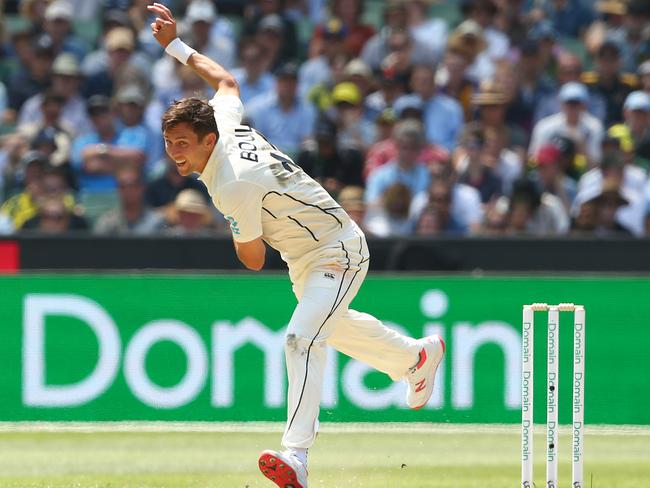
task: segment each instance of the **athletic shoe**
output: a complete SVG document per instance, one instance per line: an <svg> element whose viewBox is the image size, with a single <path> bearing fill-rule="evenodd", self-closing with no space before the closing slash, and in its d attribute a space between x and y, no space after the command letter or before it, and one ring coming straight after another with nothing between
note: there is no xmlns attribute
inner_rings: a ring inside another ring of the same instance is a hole
<svg viewBox="0 0 650 488"><path fill-rule="evenodd" d="M416 365L410 368L405 377L408 387L406 402L409 407L413 409L420 409L427 403L433 392L435 376L439 365L443 358L445 350L445 344L442 338L436 334L417 341L422 345L419 355L419 359Z"/></svg>
<svg viewBox="0 0 650 488"><path fill-rule="evenodd" d="M307 488L307 468L295 455L287 451L281 452L270 450L265 450L260 455L258 463L261 471L263 475L272 481L280 488Z"/></svg>

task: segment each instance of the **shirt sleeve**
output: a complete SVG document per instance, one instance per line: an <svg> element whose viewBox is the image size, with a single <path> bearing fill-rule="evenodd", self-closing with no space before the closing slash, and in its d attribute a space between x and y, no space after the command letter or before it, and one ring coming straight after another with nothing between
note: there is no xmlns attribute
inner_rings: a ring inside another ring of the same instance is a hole
<svg viewBox="0 0 650 488"><path fill-rule="evenodd" d="M213 107L214 115L218 128L220 131L240 125L243 117L244 111L243 105L239 97L232 95L219 95L217 94L210 100L209 104Z"/></svg>
<svg viewBox="0 0 650 488"><path fill-rule="evenodd" d="M220 189L219 194L219 200L221 204L221 209L225 218L229 223L234 240L238 242L249 242L263 235L262 224L262 204L263 190L259 185L244 181L236 181L227 184Z"/></svg>

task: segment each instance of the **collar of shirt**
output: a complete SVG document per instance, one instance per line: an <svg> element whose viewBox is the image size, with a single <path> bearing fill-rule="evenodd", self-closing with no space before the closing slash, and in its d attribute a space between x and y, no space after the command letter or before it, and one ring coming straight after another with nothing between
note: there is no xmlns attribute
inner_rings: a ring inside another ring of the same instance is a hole
<svg viewBox="0 0 650 488"><path fill-rule="evenodd" d="M219 162L217 155L222 144L222 140L220 136L209 158L203 171L198 178L201 181L209 188L212 181L214 175L217 170Z"/></svg>

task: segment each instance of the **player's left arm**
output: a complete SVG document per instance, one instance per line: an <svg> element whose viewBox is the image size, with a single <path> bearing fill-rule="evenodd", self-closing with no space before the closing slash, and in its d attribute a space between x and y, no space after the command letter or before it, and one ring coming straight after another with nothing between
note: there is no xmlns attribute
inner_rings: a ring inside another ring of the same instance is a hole
<svg viewBox="0 0 650 488"><path fill-rule="evenodd" d="M176 22L170 10L164 5L156 3L148 6L148 10L156 15L156 19L151 25L153 35L166 52L191 68L220 95L234 95L239 97L239 86L233 75L217 62L196 51L181 41L177 36Z"/></svg>
<svg viewBox="0 0 650 488"><path fill-rule="evenodd" d="M261 237L259 237L251 241L245 242L239 242L233 239L235 249L237 256L241 263L250 270L259 271L263 268L265 261L265 253L266 247Z"/></svg>
<svg viewBox="0 0 650 488"><path fill-rule="evenodd" d="M240 261L249 269L259 271L264 265L266 248L262 236L263 232L262 223L262 209L263 189L258 185L248 181L238 180L223 185L219 190L219 198L224 216L229 223L236 253Z"/></svg>

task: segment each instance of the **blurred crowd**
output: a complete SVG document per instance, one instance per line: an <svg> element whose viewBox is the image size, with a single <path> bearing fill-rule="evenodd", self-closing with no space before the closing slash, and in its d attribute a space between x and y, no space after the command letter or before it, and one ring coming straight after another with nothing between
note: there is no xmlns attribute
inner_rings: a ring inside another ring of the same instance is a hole
<svg viewBox="0 0 650 488"><path fill-rule="evenodd" d="M179 35L189 44L231 70L239 82L248 122L319 181L370 236L645 236L650 230L650 0L167 0L179 23ZM113 235L213 236L228 233L228 225L212 206L203 186L194 178L181 177L165 154L159 119L171 101L187 96L213 96L193 71L165 55L150 33L149 0L4 0L0 32L0 234L80 232Z"/></svg>

